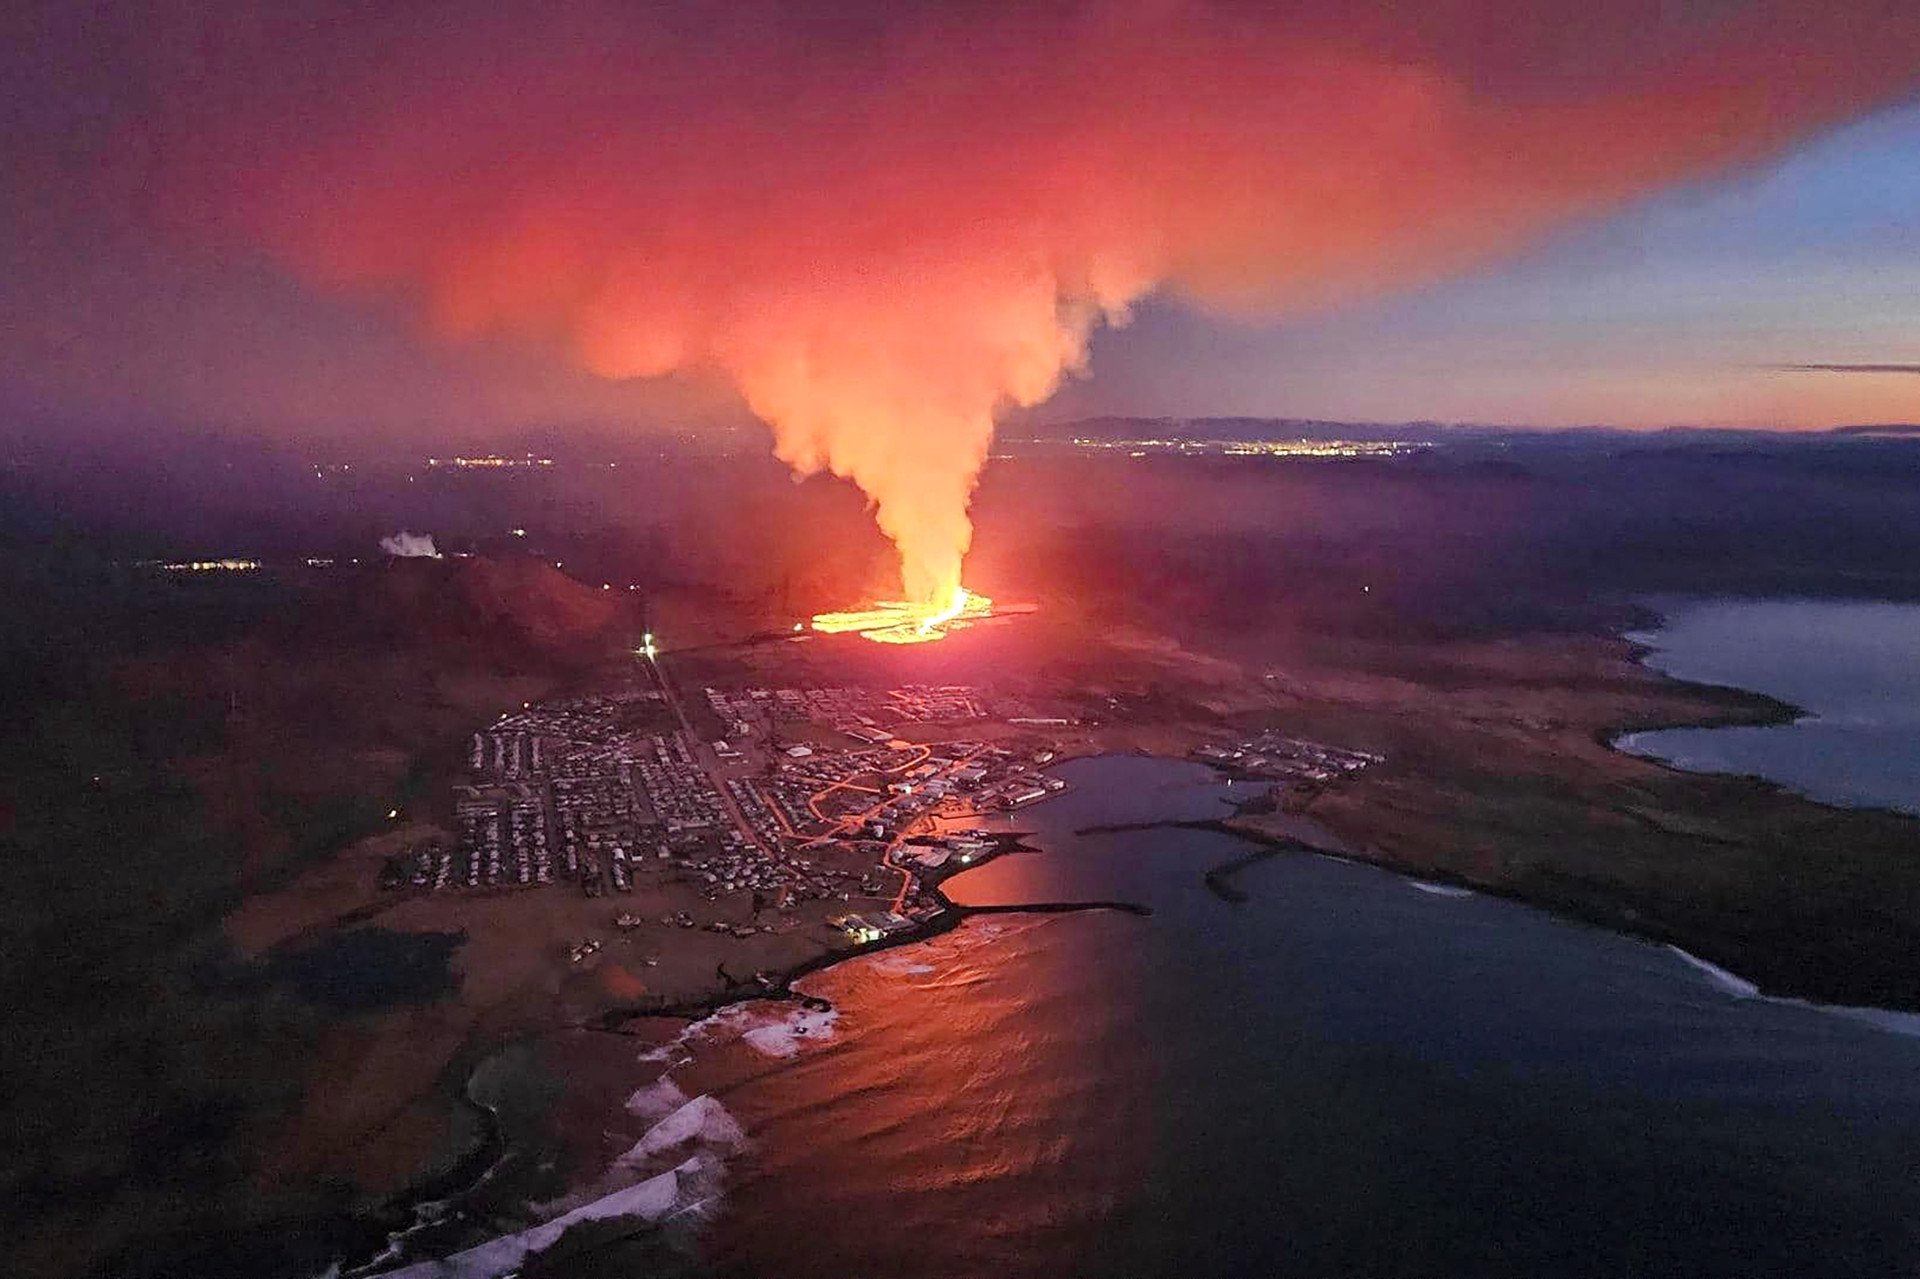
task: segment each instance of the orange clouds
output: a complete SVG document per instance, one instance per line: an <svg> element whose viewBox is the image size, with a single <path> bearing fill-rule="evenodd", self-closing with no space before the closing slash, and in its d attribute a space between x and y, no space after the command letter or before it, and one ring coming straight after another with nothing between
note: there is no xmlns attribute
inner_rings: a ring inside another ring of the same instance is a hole
<svg viewBox="0 0 1920 1279"><path fill-rule="evenodd" d="M799 472L831 471L860 485L901 554L906 599L950 598L971 536L967 508L1000 408L1038 403L1084 364L1090 333L1157 288L1221 309L1270 311L1309 306L1450 271L1663 184L1748 160L1911 87L1920 63L1920 21L1892 7L1756 3L1647 37L1659 7L1628 0L1613 17L1577 11L1590 55L1562 46L1564 15L1537 6L1447 3L1416 19L1351 7L1169 3L844 8L694 5L630 15L589 5L464 26L454 14L323 42L308 64L292 68L311 31L249 33L244 49L289 70L286 87L257 76L187 128L174 211L261 245L308 279L328 286L406 290L447 334L506 331L557 344L608 378L716 369L773 429L778 454Z"/></svg>

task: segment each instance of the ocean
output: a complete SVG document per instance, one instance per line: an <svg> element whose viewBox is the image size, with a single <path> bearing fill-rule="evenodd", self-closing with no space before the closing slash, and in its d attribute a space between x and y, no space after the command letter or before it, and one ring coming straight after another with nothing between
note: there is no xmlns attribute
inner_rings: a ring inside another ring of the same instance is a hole
<svg viewBox="0 0 1920 1279"><path fill-rule="evenodd" d="M1795 723L1773 726L1666 730L1628 734L1615 743L1621 748L1691 770L1759 775L1823 802L1890 807L1920 814L1920 605L1864 601L1758 599L1660 601L1665 625L1631 637L1650 647L1647 664L1676 678L1766 692L1807 712Z"/></svg>
<svg viewBox="0 0 1920 1279"><path fill-rule="evenodd" d="M659 1204L708 1272L732 1276L1634 1276L1893 1275L1920 1270L1920 1039L1920 1018L1870 1019L1757 996L1740 981L1669 949L1559 920L1519 904L1432 886L1315 854L1281 853L1239 871L1240 904L1209 892L1202 873L1249 850L1221 832L1178 828L1086 835L1086 826L1221 815L1233 792L1206 770L1183 762L1111 756L1062 766L1071 791L1022 815L1045 852L1010 856L949 882L960 902L1119 899L1149 904L1153 915L978 916L944 937L837 966L804 983L832 1012L762 1004L735 1009L636 1059L632 1113L661 1113L691 1136L655 1150L656 1167L680 1167L688 1190Z"/></svg>

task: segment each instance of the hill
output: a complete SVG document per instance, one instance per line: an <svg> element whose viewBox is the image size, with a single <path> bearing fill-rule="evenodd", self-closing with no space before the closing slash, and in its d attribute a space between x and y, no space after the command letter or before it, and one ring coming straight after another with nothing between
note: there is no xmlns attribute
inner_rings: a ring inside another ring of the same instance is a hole
<svg viewBox="0 0 1920 1279"><path fill-rule="evenodd" d="M472 557L441 559L398 559L348 570L324 588L298 624L303 634L332 646L461 650L455 655L500 664L595 657L620 634L631 613L626 598L578 582L541 559Z"/></svg>

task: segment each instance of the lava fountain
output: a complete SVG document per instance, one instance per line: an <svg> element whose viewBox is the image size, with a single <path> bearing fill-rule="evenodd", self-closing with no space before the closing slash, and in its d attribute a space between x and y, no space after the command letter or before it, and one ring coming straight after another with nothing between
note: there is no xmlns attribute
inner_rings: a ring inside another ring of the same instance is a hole
<svg viewBox="0 0 1920 1279"><path fill-rule="evenodd" d="M1067 4L836 3L830 19L782 0L629 4L613 0L499 0L478 17L458 3L319 5L332 19L262 21L255 3L206 0L135 78L137 118L88 132L116 140L100 191L138 190L174 235L270 257L313 286L416 300L432 328L452 339L502 335L557 348L590 372L618 381L717 375L773 433L775 453L799 475L831 474L857 484L901 559L900 601L814 621L890 643L933 640L989 607L961 587L974 488L990 456L997 414L1040 405L1087 365L1092 337L1152 296L1233 316L1279 317L1444 279L1661 190L1766 162L1820 131L1910 98L1920 82L1920 5L1898 0L1759 0L1675 6L1662 0L1449 3L1076 0Z"/></svg>
<svg viewBox="0 0 1920 1279"><path fill-rule="evenodd" d="M943 639L950 629L959 628L992 615L992 599L956 586L948 602L944 606L903 601L881 601L865 609L817 614L811 620L812 630L828 634L853 632L871 641L894 644L911 644Z"/></svg>

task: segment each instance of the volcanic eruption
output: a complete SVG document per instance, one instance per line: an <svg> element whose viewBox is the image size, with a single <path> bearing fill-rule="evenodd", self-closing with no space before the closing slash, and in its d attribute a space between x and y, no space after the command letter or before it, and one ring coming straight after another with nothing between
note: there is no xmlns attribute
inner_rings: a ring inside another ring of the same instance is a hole
<svg viewBox="0 0 1920 1279"><path fill-rule="evenodd" d="M181 48L177 79L140 146L168 214L180 229L265 249L309 282L413 298L438 330L453 337L503 332L559 347L609 379L715 370L773 431L775 452L801 476L826 471L858 484L900 557L900 602L815 623L898 641L933 638L984 603L962 586L971 497L1001 411L1040 403L1086 362L1091 335L1156 289L1213 310L1274 314L1422 281L1519 248L1552 229L1669 184L1760 159L1809 133L1894 99L1920 79L1920 9L1898 3L1853 6L1842 19L1816 0L1757 0L1699 11L1648 0L1595 5L1187 2L800 6L748 0L731 4L507 6L480 17L457 5L360 8L338 24L206 12Z"/></svg>
<svg viewBox="0 0 1920 1279"><path fill-rule="evenodd" d="M918 603L908 600L879 602L866 609L825 613L813 616L812 629L824 633L857 633L868 640L897 644L917 643L943 638L949 629L991 615L993 600L956 585L944 605Z"/></svg>

